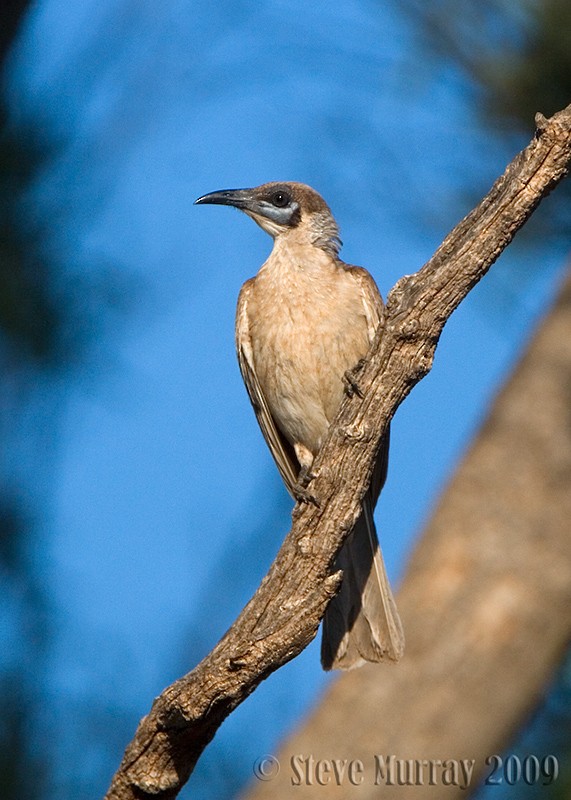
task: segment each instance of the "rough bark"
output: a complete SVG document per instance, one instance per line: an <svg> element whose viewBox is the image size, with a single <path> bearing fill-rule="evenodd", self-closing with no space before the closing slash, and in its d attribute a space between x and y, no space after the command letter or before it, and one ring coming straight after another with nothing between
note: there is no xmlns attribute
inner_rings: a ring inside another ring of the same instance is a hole
<svg viewBox="0 0 571 800"><path fill-rule="evenodd" d="M362 392L346 399L314 465L316 476L307 489L319 502L296 506L293 515L293 526L257 592L213 651L194 670L163 691L141 722L106 797L115 800L147 797L174 798L189 776L199 756L225 717L271 673L300 652L315 635L327 604L339 585L340 575L330 573L334 559L358 515L379 446L395 410L416 383L429 371L439 336L448 317L478 280L483 276L541 200L567 172L571 156L571 106L548 120L538 115L536 136L527 148L519 154L477 208L454 229L432 259L416 274L400 280L389 295L383 329L357 377Z"/></svg>
<svg viewBox="0 0 571 800"><path fill-rule="evenodd" d="M415 552L397 599L408 639L404 660L396 667L372 666L347 674L334 684L303 728L284 744L277 756L282 768L272 780L252 787L247 800L320 797L325 790L327 798L409 798L420 800L466 797L470 792L457 786L443 786L443 769L436 764L434 785L429 785L429 767L424 765L422 786L415 762L410 785L398 785L397 758L421 762L469 759L476 761L469 788L476 788L480 776L489 776L492 770L485 758L501 752L538 701L571 639L571 416L571 274L553 310L541 326L525 356L497 399L476 441L453 478ZM363 781L352 785L347 770L338 787L334 771L323 777L328 789L318 785L315 763L334 759L363 762ZM388 766L383 777L377 771L381 755L387 766L395 755L392 786ZM267 761L264 770L268 777L275 774L278 762Z"/></svg>

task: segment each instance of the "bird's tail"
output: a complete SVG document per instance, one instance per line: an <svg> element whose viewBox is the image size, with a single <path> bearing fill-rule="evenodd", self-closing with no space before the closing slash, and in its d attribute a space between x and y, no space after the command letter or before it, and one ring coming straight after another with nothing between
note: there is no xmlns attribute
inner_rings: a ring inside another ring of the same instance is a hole
<svg viewBox="0 0 571 800"><path fill-rule="evenodd" d="M386 660L395 662L400 659L404 648L404 637L400 619L387 577L374 523L371 503L367 496L364 503L362 513L338 556L336 567L344 572L341 589L329 604L323 622L321 661L324 669L349 669L359 666L368 661L375 662Z"/></svg>

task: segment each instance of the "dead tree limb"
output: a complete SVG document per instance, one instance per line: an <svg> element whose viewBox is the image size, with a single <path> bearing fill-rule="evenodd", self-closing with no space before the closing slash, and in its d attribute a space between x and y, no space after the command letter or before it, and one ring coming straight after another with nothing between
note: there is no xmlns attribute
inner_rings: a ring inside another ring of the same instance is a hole
<svg viewBox="0 0 571 800"><path fill-rule="evenodd" d="M339 585L340 575L330 573L336 556L357 517L382 437L399 404L431 368L434 352L445 322L473 286L480 280L539 203L567 173L571 159L571 105L548 120L538 114L536 135L526 149L516 157L479 205L448 236L431 260L416 274L402 278L389 294L384 324L357 378L363 397L346 398L315 462L315 478L307 489L320 503L295 506L292 528L254 597L215 648L196 668L163 691L143 718L106 795L107 800L132 800L150 797L165 799L176 797L222 721L272 672L300 653L314 637L326 607Z"/></svg>

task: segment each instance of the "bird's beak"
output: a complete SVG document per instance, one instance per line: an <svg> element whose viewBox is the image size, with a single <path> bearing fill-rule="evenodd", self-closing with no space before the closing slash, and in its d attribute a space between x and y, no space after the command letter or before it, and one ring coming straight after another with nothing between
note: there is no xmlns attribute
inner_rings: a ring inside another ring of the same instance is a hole
<svg viewBox="0 0 571 800"><path fill-rule="evenodd" d="M249 216L264 230L274 238L288 230L293 226L292 221L295 217L295 225L299 220L299 203L290 203L285 207L275 206L271 201L264 186L255 188L223 190L216 191L199 197L194 204L215 204L231 206L241 210Z"/></svg>
<svg viewBox="0 0 571 800"><path fill-rule="evenodd" d="M232 206L239 209L246 210L252 210L256 199L253 189L233 189L231 190L221 190L209 193L196 199L194 204L216 204Z"/></svg>

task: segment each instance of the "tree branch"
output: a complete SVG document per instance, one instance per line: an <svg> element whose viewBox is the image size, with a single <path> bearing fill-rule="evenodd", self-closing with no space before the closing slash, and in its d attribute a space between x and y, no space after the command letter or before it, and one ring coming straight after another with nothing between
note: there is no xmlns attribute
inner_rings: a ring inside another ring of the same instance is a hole
<svg viewBox="0 0 571 800"><path fill-rule="evenodd" d="M382 438L395 411L412 388L430 370L438 338L450 314L487 271L540 201L567 173L571 157L571 106L548 120L538 114L536 137L514 160L478 206L449 235L430 261L415 275L403 277L389 294L384 323L357 378L364 397L346 398L314 464L315 477L308 488L320 505L297 505L293 512L293 525L260 588L216 647L195 669L163 691L143 718L106 795L107 800L133 800L151 796L165 800L176 796L192 772L196 761L222 722L269 674L300 653L314 637L328 602L338 589L340 574L330 574L334 560L358 516Z"/></svg>
<svg viewBox="0 0 571 800"><path fill-rule="evenodd" d="M513 797L570 797L565 778L569 747L561 725L560 707L544 695L554 693L553 678L571 642L571 550L569 546L569 521L571 517L571 426L569 422L571 375L571 270L552 308L548 309L518 364L495 398L490 411L442 495L411 556L396 598L407 638L406 655L397 667L370 664L347 672L331 683L318 704L266 763L265 780L253 780L240 800L315 800L325 794L326 800L460 800L477 793L481 778L508 785L509 761L525 765L520 777L512 771ZM545 769L538 777L534 793L526 793L525 762L537 758ZM362 764L361 775L351 781L351 764ZM505 761L494 776L495 754L502 754ZM553 735L550 739L544 735L551 724ZM459 779L452 778L455 761ZM556 763L561 773L555 785ZM319 773L327 786L319 786Z"/></svg>

